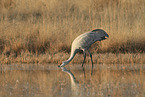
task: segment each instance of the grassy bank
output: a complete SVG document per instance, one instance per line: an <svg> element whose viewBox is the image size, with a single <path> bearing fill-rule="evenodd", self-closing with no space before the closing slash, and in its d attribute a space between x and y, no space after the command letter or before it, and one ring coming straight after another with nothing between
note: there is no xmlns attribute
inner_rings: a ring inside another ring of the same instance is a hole
<svg viewBox="0 0 145 97"><path fill-rule="evenodd" d="M72 41L79 35L87 31L89 31L95 28L101 28L105 30L109 35L109 39L103 41L98 43L98 42L91 46L92 52L104 53L116 53L113 55L119 54L126 53L135 53L142 59L142 54L145 51L145 40L144 13L145 15L144 8L145 3L144 0L127 0L129 1L121 0L63 0L63 2L59 0L4 0L0 0L0 52L1 56L0 58L1 62L5 62L4 56L10 59L11 57L17 59L23 55L28 53L33 56L47 56L45 55L53 56L58 53L62 52L65 53L69 53ZM137 54L141 54L140 56Z"/></svg>
<svg viewBox="0 0 145 97"><path fill-rule="evenodd" d="M47 54L43 54L37 55L30 53L24 53L16 57L11 56L7 57L3 56L5 55L0 55L1 59L0 60L0 64L5 64L20 63L24 63L28 64L32 63L37 64L53 63L57 63L58 65L62 63L62 61L63 61L69 58L70 54L66 53ZM96 64L145 64L145 55L143 52L142 54L136 53L137 54L129 53L123 54L119 53L121 54L116 54L110 53L100 54L94 53L93 56L93 62ZM77 54L70 64L82 64L83 60L83 55L81 54ZM86 61L87 66L89 63L91 66L91 61L89 56L87 56Z"/></svg>

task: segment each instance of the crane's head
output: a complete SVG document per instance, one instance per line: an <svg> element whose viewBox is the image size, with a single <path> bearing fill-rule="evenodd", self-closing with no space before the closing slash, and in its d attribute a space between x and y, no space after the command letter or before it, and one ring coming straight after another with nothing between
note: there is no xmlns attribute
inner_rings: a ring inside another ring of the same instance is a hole
<svg viewBox="0 0 145 97"><path fill-rule="evenodd" d="M57 66L60 67L62 67L66 65L67 64L69 63L67 61L63 61L65 62L61 62L63 63Z"/></svg>

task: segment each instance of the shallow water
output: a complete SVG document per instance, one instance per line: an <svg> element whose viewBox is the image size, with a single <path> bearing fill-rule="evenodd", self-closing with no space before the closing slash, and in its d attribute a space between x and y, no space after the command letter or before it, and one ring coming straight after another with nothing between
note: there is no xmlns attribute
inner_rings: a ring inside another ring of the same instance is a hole
<svg viewBox="0 0 145 97"><path fill-rule="evenodd" d="M75 64L66 66L67 67L62 68L58 68L56 64L38 64L40 65L32 64L15 64L11 65L0 65L0 97L145 97L145 65L143 64L127 64L123 65L119 64L112 64L108 65L102 64L98 65L94 65L93 73L91 76L91 66L88 64L85 65L84 69L79 65Z"/></svg>

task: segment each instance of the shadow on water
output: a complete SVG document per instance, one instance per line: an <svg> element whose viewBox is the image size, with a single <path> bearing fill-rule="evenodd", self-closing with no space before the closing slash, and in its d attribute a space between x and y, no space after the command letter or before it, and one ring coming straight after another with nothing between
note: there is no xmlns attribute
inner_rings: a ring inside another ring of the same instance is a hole
<svg viewBox="0 0 145 97"><path fill-rule="evenodd" d="M85 65L85 72L84 74L83 70L80 65L74 64L76 65L70 65L66 67L58 68L56 64L47 64L43 65L29 64L22 64L18 65L15 64L11 65L0 65L0 96L3 97L145 97L144 90L145 92L145 64L128 64L123 65L117 64L112 64L108 65L102 64L99 65L95 64L94 67L93 71L93 75L89 74L91 73L91 67L88 66L90 65Z"/></svg>

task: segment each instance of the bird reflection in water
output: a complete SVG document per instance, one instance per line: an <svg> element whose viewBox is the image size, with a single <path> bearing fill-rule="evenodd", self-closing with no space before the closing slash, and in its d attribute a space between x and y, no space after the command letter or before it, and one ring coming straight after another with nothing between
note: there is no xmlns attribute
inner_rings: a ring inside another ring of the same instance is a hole
<svg viewBox="0 0 145 97"><path fill-rule="evenodd" d="M72 96L76 97L81 96L81 97L85 97L85 88L82 87L85 85L81 85L81 87L78 81L77 81L74 75L71 71L64 67L59 67L63 70L62 71L69 75L71 82L71 88Z"/></svg>

